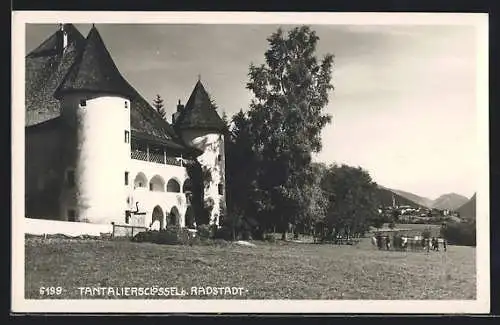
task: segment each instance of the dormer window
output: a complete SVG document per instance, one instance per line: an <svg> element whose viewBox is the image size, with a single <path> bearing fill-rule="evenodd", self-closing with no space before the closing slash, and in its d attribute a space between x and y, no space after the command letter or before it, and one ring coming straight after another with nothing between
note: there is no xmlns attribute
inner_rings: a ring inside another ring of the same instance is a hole
<svg viewBox="0 0 500 325"><path fill-rule="evenodd" d="M81 101L80 99L80 107L86 107L86 100L82 99Z"/></svg>

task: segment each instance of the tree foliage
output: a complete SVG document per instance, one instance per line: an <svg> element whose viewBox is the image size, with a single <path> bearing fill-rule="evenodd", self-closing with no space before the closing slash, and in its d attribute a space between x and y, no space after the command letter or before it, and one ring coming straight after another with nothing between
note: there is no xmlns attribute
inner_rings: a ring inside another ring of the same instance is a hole
<svg viewBox="0 0 500 325"><path fill-rule="evenodd" d="M256 173L258 166L255 153L253 151L253 137L250 126L251 122L246 114L242 110L233 116L231 123L227 122L229 131L225 139L226 167L226 179L227 189L226 193L227 201L227 217L225 221L225 225L231 228L235 237L251 224L256 222L254 219L258 216L260 211L260 201L255 182ZM260 220L262 225L264 220Z"/></svg>
<svg viewBox="0 0 500 325"><path fill-rule="evenodd" d="M454 222L450 222L444 225L441 229L441 235L451 244L457 245L472 246L476 246L476 221L469 221L458 223Z"/></svg>
<svg viewBox="0 0 500 325"><path fill-rule="evenodd" d="M372 222L374 216L378 215L377 192L377 185L372 180L368 172L357 166L357 168L345 165L332 165L327 171L322 181L322 188L328 196L327 221L330 230L337 234L345 231L351 234L362 233L368 230Z"/></svg>
<svg viewBox="0 0 500 325"><path fill-rule="evenodd" d="M166 118L166 111L164 106L164 102L160 95L158 94L157 94L153 101L153 106L160 116L164 119Z"/></svg>
<svg viewBox="0 0 500 325"><path fill-rule="evenodd" d="M346 231L352 234L365 232L370 225L383 220L378 211L377 186L365 170L348 166L326 165L312 162L312 154L321 151L321 131L331 121L331 117L323 111L328 103L328 94L334 88L330 83L334 57L328 53L319 61L315 55L319 38L308 26L294 28L285 34L280 28L268 38L269 48L265 53L265 64L250 66L247 87L254 95L248 112L241 110L230 119L224 118L229 130L225 140L227 195L227 215L224 220L224 225L230 228L234 239L249 229L253 230L252 236L274 229L282 232L282 238L286 238L286 233L290 228L303 232L311 232L318 225L326 225L331 233Z"/></svg>
<svg viewBox="0 0 500 325"><path fill-rule="evenodd" d="M313 183L314 178L310 170L311 153L321 151L321 130L331 121L331 117L322 111L328 103L328 93L333 87L330 83L334 56L327 54L319 64L315 53L319 37L307 26L293 28L287 35L280 29L268 38L270 48L265 52L265 64L258 66L251 64L247 87L254 95L248 116L250 123L249 127L252 138L252 148L259 166L255 180L261 209L261 216L272 217L284 234L289 224L296 224L308 214L308 200L306 188Z"/></svg>
<svg viewBox="0 0 500 325"><path fill-rule="evenodd" d="M199 225L208 224L211 210L209 205L207 205L207 198L205 198L205 191L206 171L197 160L193 160L192 162L186 165L186 170L192 183L191 184L192 195L191 200L191 204L195 218L196 224Z"/></svg>

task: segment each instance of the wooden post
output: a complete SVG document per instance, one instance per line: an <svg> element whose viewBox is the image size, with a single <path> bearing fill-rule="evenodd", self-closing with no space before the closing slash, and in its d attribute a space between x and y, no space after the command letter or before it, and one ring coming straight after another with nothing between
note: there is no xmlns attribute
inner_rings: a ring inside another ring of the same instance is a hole
<svg viewBox="0 0 500 325"><path fill-rule="evenodd" d="M146 150L147 148L146 154L147 152L147 161L151 161L149 159L149 145L147 145Z"/></svg>
<svg viewBox="0 0 500 325"><path fill-rule="evenodd" d="M166 164L166 152L167 151L163 150L164 164Z"/></svg>
<svg viewBox="0 0 500 325"><path fill-rule="evenodd" d="M181 167L183 167L183 158L181 153L180 158Z"/></svg>

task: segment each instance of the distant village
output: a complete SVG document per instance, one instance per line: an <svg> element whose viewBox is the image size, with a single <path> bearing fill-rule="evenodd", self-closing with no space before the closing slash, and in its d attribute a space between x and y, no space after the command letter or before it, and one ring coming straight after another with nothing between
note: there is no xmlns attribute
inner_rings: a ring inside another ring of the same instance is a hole
<svg viewBox="0 0 500 325"><path fill-rule="evenodd" d="M379 212L389 217L394 215L396 210L398 217L399 223L426 224L432 224L445 222L450 221L459 222L463 221L461 220L459 212L447 210L443 210L432 208L415 208L405 205L401 205L403 206L388 207L380 209Z"/></svg>
<svg viewBox="0 0 500 325"><path fill-rule="evenodd" d="M379 213L387 220L397 220L397 223L406 224L441 224L447 222L463 222L459 212L446 209L429 208L423 207L418 207L407 205L398 205L393 196L393 201L391 206L383 206L379 207Z"/></svg>

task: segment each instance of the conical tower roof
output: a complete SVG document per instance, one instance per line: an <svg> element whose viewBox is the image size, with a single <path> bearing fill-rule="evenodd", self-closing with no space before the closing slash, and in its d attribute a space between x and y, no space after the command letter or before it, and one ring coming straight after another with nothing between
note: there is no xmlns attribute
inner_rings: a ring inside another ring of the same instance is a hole
<svg viewBox="0 0 500 325"><path fill-rule="evenodd" d="M185 107L176 121L175 126L178 130L191 129L203 129L221 132L225 130L226 126L216 111L212 104L209 96L200 80L198 80Z"/></svg>
<svg viewBox="0 0 500 325"><path fill-rule="evenodd" d="M55 96L60 97L62 93L83 91L118 94L130 97L130 87L117 68L100 35L96 27L93 25L87 37L85 47L79 59L74 65L64 81L56 92Z"/></svg>

